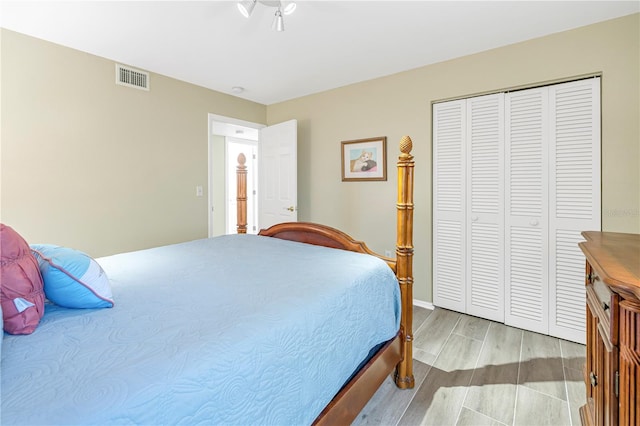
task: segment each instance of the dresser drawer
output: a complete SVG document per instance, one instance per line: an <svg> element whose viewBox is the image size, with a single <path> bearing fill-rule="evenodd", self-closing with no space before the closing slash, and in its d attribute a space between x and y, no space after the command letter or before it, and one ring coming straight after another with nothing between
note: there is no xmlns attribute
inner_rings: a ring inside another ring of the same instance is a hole
<svg viewBox="0 0 640 426"><path fill-rule="evenodd" d="M592 311L599 319L600 326L605 333L612 345L618 345L618 329L617 325L619 304L619 295L611 291L609 287L605 284L594 269L590 268L591 270L588 279L590 283L587 287L587 299L591 306Z"/></svg>

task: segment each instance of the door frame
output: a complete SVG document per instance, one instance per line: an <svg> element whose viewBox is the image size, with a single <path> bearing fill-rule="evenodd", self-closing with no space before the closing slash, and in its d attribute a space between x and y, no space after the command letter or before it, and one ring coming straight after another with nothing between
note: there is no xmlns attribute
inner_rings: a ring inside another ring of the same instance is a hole
<svg viewBox="0 0 640 426"><path fill-rule="evenodd" d="M257 123L220 115L208 113L208 149L207 153L208 171L208 178L207 176L208 188L207 193L208 199L207 210L208 232L208 237L214 237L214 214L221 212L226 217L226 208L214 206L214 186L213 177L215 168L218 164L213 159L215 136L222 136L241 137L234 132L239 130L244 131L259 141L259 130L267 126L265 124ZM226 191L225 182L222 183L223 191ZM223 168L225 159L222 158L221 163ZM243 138L247 138L246 133Z"/></svg>

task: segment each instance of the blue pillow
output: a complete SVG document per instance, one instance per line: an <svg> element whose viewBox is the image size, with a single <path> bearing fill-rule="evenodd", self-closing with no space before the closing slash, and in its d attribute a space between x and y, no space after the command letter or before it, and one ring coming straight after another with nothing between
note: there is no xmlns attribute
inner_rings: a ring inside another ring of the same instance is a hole
<svg viewBox="0 0 640 426"><path fill-rule="evenodd" d="M109 280L101 267L94 259L82 252L69 248L45 244L30 245L32 251L38 262L44 285L45 297L57 305L68 308L111 308L114 304Z"/></svg>

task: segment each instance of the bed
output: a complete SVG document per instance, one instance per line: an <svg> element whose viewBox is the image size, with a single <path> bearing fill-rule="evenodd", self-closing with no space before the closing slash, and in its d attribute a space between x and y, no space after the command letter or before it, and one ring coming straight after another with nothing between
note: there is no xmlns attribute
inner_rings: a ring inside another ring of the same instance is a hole
<svg viewBox="0 0 640 426"><path fill-rule="evenodd" d="M242 162L238 167L238 234L181 243L96 259L111 281L115 306L110 309L67 309L48 302L37 330L31 335L3 335L1 424L350 424L388 375L392 373L399 388L412 388L412 283L413 161L410 137L402 138L398 164L397 243L395 259L374 255L366 245L335 229L323 225L299 222L279 224L253 235L246 234L246 171Z"/></svg>

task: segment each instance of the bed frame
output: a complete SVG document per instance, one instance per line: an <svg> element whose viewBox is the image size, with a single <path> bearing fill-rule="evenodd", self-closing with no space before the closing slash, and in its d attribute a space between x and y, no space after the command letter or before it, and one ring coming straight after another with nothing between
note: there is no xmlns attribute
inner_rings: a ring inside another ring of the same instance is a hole
<svg viewBox="0 0 640 426"><path fill-rule="evenodd" d="M413 280L412 264L413 260L413 202L414 162L411 154L412 142L409 136L404 136L400 142L400 155L398 161L397 228L396 259L382 256L371 251L363 242L357 241L342 231L320 224L301 222L281 223L260 231L259 235L347 250L373 255L384 260L397 276L401 292L402 313L399 331L396 337L387 342L357 373L342 389L313 422L317 425L328 425L349 424L355 419L389 374L393 372L396 385L402 389L414 388L412 341L413 296L412 292ZM246 233L247 226L246 167L246 157L241 153L238 158L237 175L237 214L238 220L237 233Z"/></svg>

